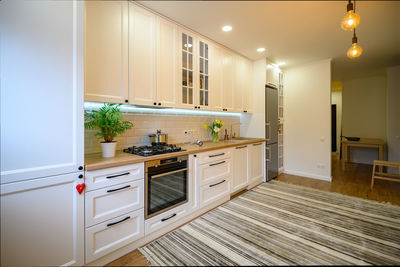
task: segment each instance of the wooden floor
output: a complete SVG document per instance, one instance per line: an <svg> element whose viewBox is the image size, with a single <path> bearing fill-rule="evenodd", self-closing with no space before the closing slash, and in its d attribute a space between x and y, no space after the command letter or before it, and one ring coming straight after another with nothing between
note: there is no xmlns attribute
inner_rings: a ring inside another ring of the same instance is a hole
<svg viewBox="0 0 400 267"><path fill-rule="evenodd" d="M382 202L388 202L395 205L400 205L400 183L380 180L376 180L373 190L370 189L371 176L372 172L372 165L359 164L355 163L346 163L344 167L336 156L332 156L332 182L323 181L314 179L285 174L280 174L275 180L292 184L304 186L330 192L335 192L346 195ZM107 266L147 266L148 262L141 254L138 250L136 250L108 264ZM233 197L239 196L238 194Z"/></svg>

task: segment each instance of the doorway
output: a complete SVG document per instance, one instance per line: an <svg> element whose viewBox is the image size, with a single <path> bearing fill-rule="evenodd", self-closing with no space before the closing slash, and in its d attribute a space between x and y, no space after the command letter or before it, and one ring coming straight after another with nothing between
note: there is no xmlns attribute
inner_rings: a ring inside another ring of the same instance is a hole
<svg viewBox="0 0 400 267"><path fill-rule="evenodd" d="M332 104L331 107L331 145L331 152L337 152L337 109L336 104Z"/></svg>

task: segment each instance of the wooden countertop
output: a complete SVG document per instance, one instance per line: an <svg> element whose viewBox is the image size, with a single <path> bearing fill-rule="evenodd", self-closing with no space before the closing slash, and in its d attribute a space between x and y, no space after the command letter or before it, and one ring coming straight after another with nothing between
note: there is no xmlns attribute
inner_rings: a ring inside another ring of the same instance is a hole
<svg viewBox="0 0 400 267"><path fill-rule="evenodd" d="M111 158L103 158L101 153L87 154L85 156L85 170L90 171L107 168L120 166L130 164L139 163L147 161L161 159L167 157L172 157L203 152L220 149L262 142L266 142L264 138L246 138L245 140L239 139L230 140L224 141L219 141L218 143L214 143L211 141L205 141L201 147L195 144L180 144L183 151L165 154L163 154L145 157L137 155L126 153L122 151L117 151L115 157Z"/></svg>

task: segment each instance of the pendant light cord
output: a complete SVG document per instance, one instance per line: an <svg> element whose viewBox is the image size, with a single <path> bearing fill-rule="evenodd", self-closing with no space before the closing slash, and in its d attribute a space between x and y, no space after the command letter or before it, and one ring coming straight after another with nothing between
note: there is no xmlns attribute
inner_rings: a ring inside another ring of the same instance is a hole
<svg viewBox="0 0 400 267"><path fill-rule="evenodd" d="M354 0L354 13L356 13L356 0Z"/></svg>

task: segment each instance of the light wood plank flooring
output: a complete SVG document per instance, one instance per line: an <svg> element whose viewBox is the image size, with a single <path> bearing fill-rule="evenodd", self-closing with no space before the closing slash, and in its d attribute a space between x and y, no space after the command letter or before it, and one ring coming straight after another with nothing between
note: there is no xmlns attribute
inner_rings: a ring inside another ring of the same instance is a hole
<svg viewBox="0 0 400 267"><path fill-rule="evenodd" d="M340 160L334 155L332 158L332 182L323 181L314 179L285 174L279 175L276 180L292 184L304 186L330 192L335 192L346 195L382 202L389 202L395 205L400 205L400 183L380 180L376 181L373 190L370 189L371 176L372 172L372 165L359 164L355 163L346 163L343 169ZM107 266L147 266L148 262L137 249L108 264ZM233 197L239 196L238 194Z"/></svg>

